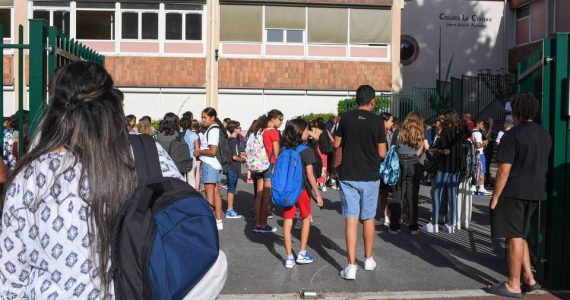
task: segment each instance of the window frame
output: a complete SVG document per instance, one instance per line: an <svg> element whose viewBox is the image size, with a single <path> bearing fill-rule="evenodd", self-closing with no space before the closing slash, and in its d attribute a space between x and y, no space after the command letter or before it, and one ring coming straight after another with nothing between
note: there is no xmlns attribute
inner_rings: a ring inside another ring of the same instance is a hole
<svg viewBox="0 0 570 300"><path fill-rule="evenodd" d="M161 12L160 8L156 9L131 9L129 8L125 9L121 7L115 11L120 15L121 22L121 26L119 30L120 34L120 41L149 41L153 42L161 40L161 32L162 28L161 23ZM156 14L157 18L157 37L152 39L146 39L142 38L142 13L152 13ZM122 34L123 30L123 13L137 13L138 18L137 21L137 39L127 38L123 38ZM164 22L166 22L165 19L164 17Z"/></svg>
<svg viewBox="0 0 570 300"><path fill-rule="evenodd" d="M32 19L35 12L38 11L49 12L49 21L48 26L53 26L54 20L54 12L69 12L69 32L65 33L65 34L72 37L72 32L76 32L76 27L72 25L72 19L75 18L71 15L75 13L70 6L33 6L29 14L29 18ZM12 15L12 25L14 16ZM12 6L12 14L14 9Z"/></svg>
<svg viewBox="0 0 570 300"><path fill-rule="evenodd" d="M173 43L200 43L204 42L204 39L206 35L206 29L205 27L206 23L204 10L204 6L202 4L202 10L198 11L199 10L185 10L187 11L172 10L164 9L164 24L163 28L164 32L164 42ZM177 14L182 15L182 22L181 26L182 26L181 32L182 38L180 39L166 39L166 17L169 13L172 14ZM197 15L201 15L201 39L197 40L186 39L186 16L192 14Z"/></svg>
<svg viewBox="0 0 570 300"><path fill-rule="evenodd" d="M76 2L72 0L70 9L71 13L72 21L70 21L70 26L72 27L70 36L76 39L76 40L93 42L110 41L114 42L119 40L119 37L117 35L117 24L118 26L117 9L115 8L86 8L88 7L78 8L75 6ZM108 12L112 12L114 17L114 21L111 25L112 39L81 39L77 37L77 12L82 12L84 11L95 11Z"/></svg>
<svg viewBox="0 0 570 300"><path fill-rule="evenodd" d="M297 29L277 28L264 28L264 43L268 45L305 45L307 41L306 40L306 29ZM270 30L281 30L283 33L283 40L280 42L272 42L268 41L268 31ZM290 31L300 31L302 34L302 41L300 42L288 42L287 39L289 32Z"/></svg>

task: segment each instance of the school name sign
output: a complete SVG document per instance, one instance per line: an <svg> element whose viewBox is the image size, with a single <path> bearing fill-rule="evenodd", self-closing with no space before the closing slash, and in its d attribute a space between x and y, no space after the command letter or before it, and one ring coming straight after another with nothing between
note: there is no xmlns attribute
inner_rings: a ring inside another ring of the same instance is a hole
<svg viewBox="0 0 570 300"><path fill-rule="evenodd" d="M439 13L439 19L445 22L445 27L456 27L461 28L472 27L483 28L487 27L487 24L493 22L493 18L489 17L481 16L475 14L471 15L466 14L456 15L451 15L443 13Z"/></svg>

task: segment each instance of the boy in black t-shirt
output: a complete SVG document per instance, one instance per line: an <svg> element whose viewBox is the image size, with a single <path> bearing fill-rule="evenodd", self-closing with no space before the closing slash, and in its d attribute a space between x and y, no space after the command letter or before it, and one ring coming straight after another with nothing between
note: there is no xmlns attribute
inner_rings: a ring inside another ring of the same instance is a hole
<svg viewBox="0 0 570 300"><path fill-rule="evenodd" d="M531 267L528 244L526 238L530 224L531 216L538 206L538 202L544 200L545 190L544 176L547 170L548 158L552 143L550 135L539 125L532 122L538 110L538 101L533 95L525 93L514 95L511 100L513 116L517 125L512 129L506 132L502 138L501 145L496 159L499 164L495 182L495 190L489 206L491 211L491 230L493 238L505 238L507 242L507 256L509 275L508 280L490 287L488 291L493 294L510 297L523 297L522 293L533 291L540 288L539 284L534 278ZM521 287L521 269L523 274Z"/></svg>
<svg viewBox="0 0 570 300"><path fill-rule="evenodd" d="M386 154L387 148L383 120L372 112L375 105L375 91L371 86L363 85L358 88L356 94L358 109L343 114L335 136L334 144L335 148L342 146L342 160L339 171L343 215L346 219L346 239L348 259L348 265L340 273L341 277L348 280L355 280L357 270L356 259L358 225L359 218L363 224L365 250L364 265L366 270L375 270L376 264L372 257L375 233L375 224L374 220L378 199L380 179L379 169L381 160Z"/></svg>

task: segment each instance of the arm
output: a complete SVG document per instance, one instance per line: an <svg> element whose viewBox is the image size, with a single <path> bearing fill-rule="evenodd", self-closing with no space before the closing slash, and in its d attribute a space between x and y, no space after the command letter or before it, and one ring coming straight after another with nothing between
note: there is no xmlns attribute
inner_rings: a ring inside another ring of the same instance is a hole
<svg viewBox="0 0 570 300"><path fill-rule="evenodd" d="M208 156L213 157L216 155L218 148L217 146L213 145L208 145L208 149L202 150L198 150L200 149L195 150L195 156Z"/></svg>
<svg viewBox="0 0 570 300"><path fill-rule="evenodd" d="M425 145L422 145L418 150L416 154L417 154L418 157L420 157L424 154L425 150Z"/></svg>
<svg viewBox="0 0 570 300"><path fill-rule="evenodd" d="M512 164L506 163L500 163L496 175L495 185L495 189L490 202L489 206L492 211L495 208L497 204L501 194L505 187L511 170Z"/></svg>
<svg viewBox="0 0 570 300"><path fill-rule="evenodd" d="M273 141L272 143L273 147L274 159L277 159L278 155L279 157L280 151L280 145L278 141Z"/></svg>
<svg viewBox="0 0 570 300"><path fill-rule="evenodd" d="M329 131L326 131L328 137L332 144L334 141L334 139L332 135Z"/></svg>
<svg viewBox="0 0 570 300"><path fill-rule="evenodd" d="M316 180L314 176L313 169L313 165L308 165L306 166L306 170L307 178L311 187L312 190L315 194L317 198L317 206L321 207L322 209L323 204L323 200L321 195L317 186Z"/></svg>
<svg viewBox="0 0 570 300"><path fill-rule="evenodd" d="M0 160L0 184L3 184L7 182L8 180L8 170L3 160Z"/></svg>
<svg viewBox="0 0 570 300"><path fill-rule="evenodd" d="M335 136L334 140L334 144L333 144L335 148L339 148L341 146L342 138L343 137Z"/></svg>
<svg viewBox="0 0 570 300"><path fill-rule="evenodd" d="M385 157L387 153L387 144L385 143L382 143L378 144L378 153L379 155L382 159L385 158Z"/></svg>

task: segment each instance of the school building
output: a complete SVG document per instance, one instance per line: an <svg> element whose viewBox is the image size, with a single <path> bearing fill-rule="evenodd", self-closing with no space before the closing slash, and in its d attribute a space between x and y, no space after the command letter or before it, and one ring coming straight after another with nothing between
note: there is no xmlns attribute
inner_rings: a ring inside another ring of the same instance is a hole
<svg viewBox="0 0 570 300"><path fill-rule="evenodd" d="M149 115L153 118L160 118L167 112L181 113L188 110L196 113L208 106L217 108L220 116L239 120L246 126L255 118L273 108L281 109L287 118L309 113L336 113L338 101L348 97L361 84L370 84L379 92L397 92L401 84L399 59L401 0L270 0L266 1L234 0L147 1L143 0L101 1L17 1L0 1L0 21L5 28L4 43L14 43L19 23L27 27L27 18L44 19L47 23L106 56L105 66L114 78L116 84L125 94L125 113L138 116ZM13 97L16 57L15 52L6 50L4 54L4 67L5 115L14 112L17 100Z"/></svg>

